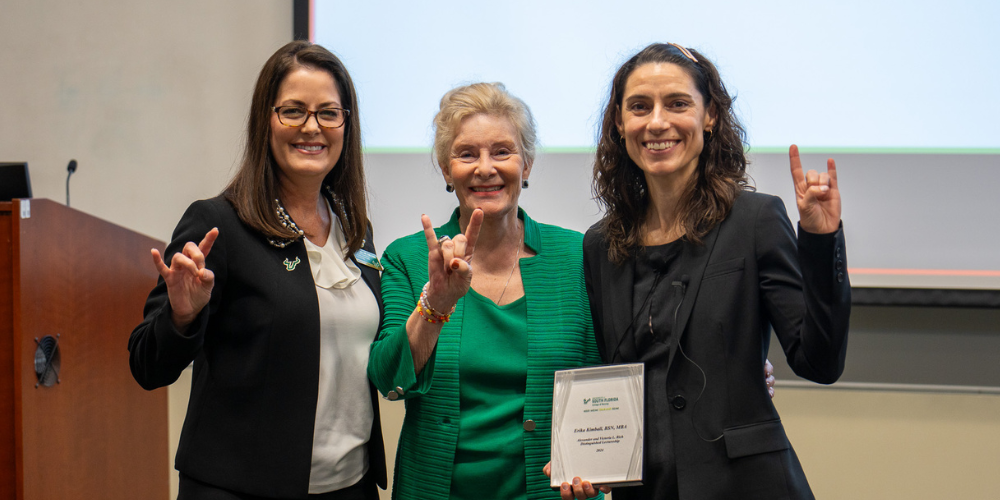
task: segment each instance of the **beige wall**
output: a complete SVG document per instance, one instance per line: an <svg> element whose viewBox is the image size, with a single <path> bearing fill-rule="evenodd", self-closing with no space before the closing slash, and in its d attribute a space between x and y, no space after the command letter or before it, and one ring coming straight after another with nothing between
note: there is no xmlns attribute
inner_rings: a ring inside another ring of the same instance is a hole
<svg viewBox="0 0 1000 500"><path fill-rule="evenodd" d="M786 388L779 387L774 401L817 498L828 500L886 500L997 499L1000 495L1000 395L973 395Z"/></svg>

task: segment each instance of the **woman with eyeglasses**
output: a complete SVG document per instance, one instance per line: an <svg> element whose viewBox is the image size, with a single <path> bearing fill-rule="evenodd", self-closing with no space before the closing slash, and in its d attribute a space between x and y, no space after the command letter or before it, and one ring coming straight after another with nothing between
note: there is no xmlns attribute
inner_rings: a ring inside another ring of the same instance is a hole
<svg viewBox="0 0 1000 500"><path fill-rule="evenodd" d="M813 498L812 492L759 374L764 365L772 329L777 336L788 362L797 375L826 385L837 380L844 369L850 308L850 293L836 167L829 159L826 172L803 172L796 145L788 150L800 222L797 237L780 198L754 192L746 175L745 133L733 111L732 101L713 64L697 51L674 44L651 44L624 63L615 74L604 114L594 168L593 187L606 215L585 234L584 267L598 347L605 363L644 362L646 375L644 473L642 486L615 489L614 500L649 499ZM562 498L585 498L594 489L583 481Z"/></svg>
<svg viewBox="0 0 1000 500"><path fill-rule="evenodd" d="M147 390L169 385L193 362L192 392L174 464L180 472L179 498L225 500L276 499L377 499L377 486L386 487L386 469L376 395L366 376L369 347L381 322L380 266L375 256L367 214L357 98L351 78L338 58L319 46L298 40L280 48L262 67L252 99L242 163L232 180L218 197L193 203L182 217L163 256L153 249L152 257L161 277L146 302L143 321L133 332L129 341L130 365L134 378Z"/></svg>

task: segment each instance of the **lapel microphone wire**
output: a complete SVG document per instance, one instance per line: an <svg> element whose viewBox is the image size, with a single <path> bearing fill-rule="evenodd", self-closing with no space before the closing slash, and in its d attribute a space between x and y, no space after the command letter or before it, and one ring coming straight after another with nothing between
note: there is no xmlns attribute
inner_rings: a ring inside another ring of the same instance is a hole
<svg viewBox="0 0 1000 500"><path fill-rule="evenodd" d="M612 355L609 359L612 364L619 360L620 348L629 331L634 329L636 320L640 317L652 297L652 295L662 278L667 264L666 259L660 252L650 254L649 260L655 265L657 269L653 284L643 300L638 312L634 315L628 326L619 338ZM702 377L702 386L697 396L691 404L691 413L694 413L697 404L703 396L707 386L707 375L700 365L688 356L684 350L679 335L675 335L678 350L684 359L691 363L700 373ZM680 280L671 282L672 286L680 289L681 298L674 310L672 330L678 332L677 323L678 315L686 294L686 289L691 277L685 274L681 276ZM703 437L692 417L690 421L696 436L704 442L715 442L721 439L724 433L712 438ZM647 312L650 331L653 335L651 313L651 305ZM668 395L668 404L676 398Z"/></svg>

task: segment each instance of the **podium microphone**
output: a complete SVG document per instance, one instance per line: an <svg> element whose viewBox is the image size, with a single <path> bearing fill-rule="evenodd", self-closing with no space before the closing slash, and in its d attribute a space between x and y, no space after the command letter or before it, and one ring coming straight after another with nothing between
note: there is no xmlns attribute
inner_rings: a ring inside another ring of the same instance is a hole
<svg viewBox="0 0 1000 500"><path fill-rule="evenodd" d="M66 182L66 206L69 207L70 205L70 192L69 188L70 176L76 171L77 167L77 162L75 159L71 159L67 167L68 172Z"/></svg>

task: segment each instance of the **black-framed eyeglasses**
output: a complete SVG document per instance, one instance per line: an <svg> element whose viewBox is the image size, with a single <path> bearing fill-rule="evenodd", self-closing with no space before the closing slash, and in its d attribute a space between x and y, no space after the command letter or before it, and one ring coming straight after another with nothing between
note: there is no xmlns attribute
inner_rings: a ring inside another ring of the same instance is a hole
<svg viewBox="0 0 1000 500"><path fill-rule="evenodd" d="M329 129L336 128L343 126L349 114L350 110L341 108L325 108L313 111L297 106L280 106L271 108L277 115L280 123L285 126L290 127L300 127L304 125L311 116L315 115L317 123L320 127Z"/></svg>

